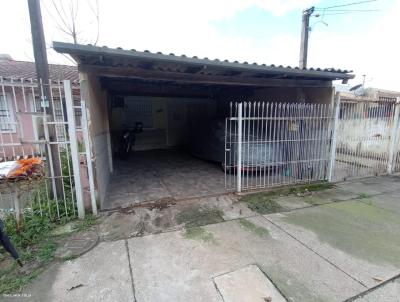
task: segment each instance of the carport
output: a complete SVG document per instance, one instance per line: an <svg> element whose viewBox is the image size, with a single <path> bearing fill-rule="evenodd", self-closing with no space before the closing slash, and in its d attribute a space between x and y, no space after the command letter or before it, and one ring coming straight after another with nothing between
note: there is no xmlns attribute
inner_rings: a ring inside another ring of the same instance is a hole
<svg viewBox="0 0 400 302"><path fill-rule="evenodd" d="M82 99L86 102L89 114L89 128L95 173L95 185L99 200L102 208L111 208L128 204L153 201L164 199L182 199L224 193L224 173L220 167L221 163L215 163L196 158L184 151L188 138L192 140L190 126L208 119L225 118L229 113L229 103L233 101L253 101L306 102L324 104L331 104L333 99L332 81L341 80L345 82L354 76L346 70L324 69L304 69L243 62L232 62L163 54L85 45L54 42L53 47L57 52L70 54L77 63L80 73L81 93ZM122 129L136 122L142 122L145 131L136 135L135 151L129 160L121 161L113 155Z"/></svg>

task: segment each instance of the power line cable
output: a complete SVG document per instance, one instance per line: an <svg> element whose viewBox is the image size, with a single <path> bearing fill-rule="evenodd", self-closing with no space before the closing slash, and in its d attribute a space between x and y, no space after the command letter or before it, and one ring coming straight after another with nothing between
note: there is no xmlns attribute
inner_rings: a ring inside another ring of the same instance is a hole
<svg viewBox="0 0 400 302"><path fill-rule="evenodd" d="M324 10L322 11L329 12L366 12L377 11L381 11L377 9L373 9L357 10L349 10L343 9L339 9L337 10Z"/></svg>
<svg viewBox="0 0 400 302"><path fill-rule="evenodd" d="M351 14L356 13L365 13L370 11L362 11L360 12L341 12L331 13L327 13L320 15L318 14L312 16L316 17L324 16L339 15Z"/></svg>
<svg viewBox="0 0 400 302"><path fill-rule="evenodd" d="M332 8L343 7L355 5L366 3L375 2L379 0L365 0L367 1L362 1L350 3L340 5L330 6L332 7L319 8L315 8L315 10L327 10Z"/></svg>

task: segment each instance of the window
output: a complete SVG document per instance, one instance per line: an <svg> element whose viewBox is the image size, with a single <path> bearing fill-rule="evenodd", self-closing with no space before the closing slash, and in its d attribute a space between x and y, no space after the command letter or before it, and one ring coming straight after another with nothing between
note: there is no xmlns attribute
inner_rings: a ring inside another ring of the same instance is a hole
<svg viewBox="0 0 400 302"><path fill-rule="evenodd" d="M142 100L134 98L127 97L125 100L125 126L133 128L136 122L141 122L144 128L153 128L153 111L152 104L151 100L146 99Z"/></svg>
<svg viewBox="0 0 400 302"><path fill-rule="evenodd" d="M11 102L11 98L10 96L6 94L7 95L0 95L0 132L5 133L11 133L16 132L16 126L14 116L13 108Z"/></svg>

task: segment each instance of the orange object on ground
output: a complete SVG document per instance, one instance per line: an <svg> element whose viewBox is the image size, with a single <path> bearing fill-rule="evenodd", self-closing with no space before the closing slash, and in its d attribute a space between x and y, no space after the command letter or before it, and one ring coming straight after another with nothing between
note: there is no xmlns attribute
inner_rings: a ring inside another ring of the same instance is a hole
<svg viewBox="0 0 400 302"><path fill-rule="evenodd" d="M14 171L12 171L8 177L16 177L28 175L32 174L36 169L37 166L42 164L42 160L39 158L31 158L27 159L22 159L17 161L17 162L20 166Z"/></svg>

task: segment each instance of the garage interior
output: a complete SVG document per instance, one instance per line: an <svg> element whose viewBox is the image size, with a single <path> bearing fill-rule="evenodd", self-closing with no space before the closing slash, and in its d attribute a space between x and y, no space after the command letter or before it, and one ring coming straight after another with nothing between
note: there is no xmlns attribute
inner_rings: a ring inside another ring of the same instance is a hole
<svg viewBox="0 0 400 302"><path fill-rule="evenodd" d="M128 50L58 42L54 42L53 47L57 52L69 54L77 62L80 73L81 97L86 101L90 117L89 126L95 172L95 185L101 208L105 209L167 198L180 199L225 193L224 176L220 163L210 162L193 156L187 150L188 143L196 138L191 130L192 126L198 127L212 119L228 117L229 113L229 103L241 101L304 102L332 104L333 98L332 80L346 80L353 77L347 70L324 69L303 69L261 64L253 64L204 59L145 51ZM129 160L120 160L115 155L115 149L123 127L131 127L137 122L141 122L144 127L143 132L137 134L134 150Z"/></svg>
<svg viewBox="0 0 400 302"><path fill-rule="evenodd" d="M224 174L221 163L197 157L190 150L191 140L195 139L191 134L191 130L214 120L224 120L228 113L229 103L225 94L234 95L246 95L246 89L236 87L228 89L216 86L188 85L164 81L150 81L104 77L100 79L102 85L109 93L108 106L109 120L114 170L109 186L107 200L103 207L111 208L144 202L149 202L165 199L183 199L221 194L225 193ZM132 152L128 159L120 159L117 151L120 138L124 129L133 129L138 122L143 125L143 131L135 135L135 141ZM222 156L225 150L221 150Z"/></svg>

